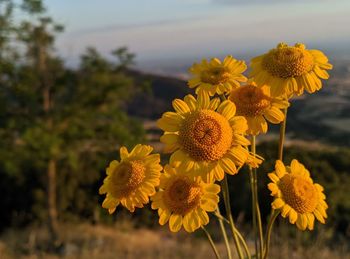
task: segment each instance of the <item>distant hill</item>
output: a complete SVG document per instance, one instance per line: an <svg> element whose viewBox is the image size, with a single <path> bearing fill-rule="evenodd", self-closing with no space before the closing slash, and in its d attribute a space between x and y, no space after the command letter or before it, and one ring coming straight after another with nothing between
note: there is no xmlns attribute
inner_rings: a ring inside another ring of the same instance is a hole
<svg viewBox="0 0 350 259"><path fill-rule="evenodd" d="M331 145L350 146L350 62L337 63L331 74L331 79L323 83L323 89L316 94L306 94L300 97L293 99L292 104L288 111L288 118L287 129L289 136L300 139L321 141ZM149 84L148 90L137 95L128 107L129 114L146 121L153 121L161 117L162 113L171 109L171 101L176 98L183 98L186 94L193 93L192 89L188 89L186 81L172 77L147 74L137 71L128 71L129 75L134 78L136 84ZM278 127L271 127L273 132L277 132Z"/></svg>

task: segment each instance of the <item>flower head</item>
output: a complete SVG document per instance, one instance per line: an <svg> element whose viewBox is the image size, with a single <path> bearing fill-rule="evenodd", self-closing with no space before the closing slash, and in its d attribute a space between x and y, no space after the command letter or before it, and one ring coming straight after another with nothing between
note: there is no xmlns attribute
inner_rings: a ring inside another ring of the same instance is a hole
<svg viewBox="0 0 350 259"><path fill-rule="evenodd" d="M271 50L267 53L252 59L251 63L252 69L250 76L254 77L254 80L260 85L266 84L271 86L271 92L272 96L279 96L286 95L289 97L295 94L299 95L303 94L305 88L307 92L312 93L321 89L322 85L321 79L328 79L329 76L326 70L332 69L332 65L328 63L328 59L320 50L307 50L304 44L299 43L294 46L289 46L284 43L279 43L276 48Z"/></svg>
<svg viewBox="0 0 350 259"><path fill-rule="evenodd" d="M192 232L199 228L200 226L205 225L209 222L209 218L207 212L211 212L215 211L218 205L220 188L218 185L211 183L204 183L199 177L195 178L185 172L167 165L164 169L164 173L160 176L160 189L152 198L152 209L158 209L159 219L159 224L164 226L169 220L169 227L172 232L177 232L181 229L182 225L187 232Z"/></svg>
<svg viewBox="0 0 350 259"><path fill-rule="evenodd" d="M283 108L287 108L289 105L288 101L284 101L277 98L271 97L269 87L265 85L261 87L257 87L257 85L253 82L251 83L233 90L230 94L229 98L236 106L236 115L243 116L247 119L248 127L247 133L253 135L257 135L260 133L266 133L268 128L266 120L272 123L277 124L284 120L284 115L280 109Z"/></svg>
<svg viewBox="0 0 350 259"><path fill-rule="evenodd" d="M222 63L217 57L210 60L211 61L204 60L199 64L195 63L189 70L194 77L189 80L188 84L191 89L196 87L196 93L203 91L207 93L212 97L215 93L220 94L227 93L241 84L238 82L244 82L248 79L241 74L247 69L247 67L244 61L236 60L231 56L227 56Z"/></svg>
<svg viewBox="0 0 350 259"><path fill-rule="evenodd" d="M273 209L281 210L282 217L288 217L291 224L296 224L299 229L304 230L307 228L313 231L315 216L318 221L324 224L327 217L326 210L328 207L325 201L325 196L323 193L323 188L321 185L314 183L310 176L309 171L300 163L294 159L289 167L285 167L284 165L280 160L276 161L275 171L269 174L269 178L273 181L267 185L275 199L272 204Z"/></svg>
<svg viewBox="0 0 350 259"><path fill-rule="evenodd" d="M150 154L153 149L151 146L137 144L134 149L129 153L125 147L120 147L120 153L121 161L112 161L106 171L107 172L107 176L99 190L100 194L106 194L106 198L103 202L102 207L108 209L109 213L112 214L120 203L130 211L133 212L136 207L142 208L144 204L149 203L149 197L155 193L155 187L159 185L160 172L162 168L160 164L160 158L159 154Z"/></svg>
<svg viewBox="0 0 350 259"><path fill-rule="evenodd" d="M174 152L170 158L170 162L173 166L179 164L182 170L191 170L202 177L203 180L209 182L213 180L222 180L224 176L224 171L230 174L237 174L237 168L245 163L249 157L249 152L243 147L251 143L243 136L247 129L247 123L244 117L240 116L235 116L236 106L229 100L221 102L217 97L210 101L209 96L202 91L196 99L191 95L187 95L184 100L176 99L173 102L173 106L176 112L166 112L157 123L160 128L165 131L161 138L161 142L165 143L165 152Z"/></svg>

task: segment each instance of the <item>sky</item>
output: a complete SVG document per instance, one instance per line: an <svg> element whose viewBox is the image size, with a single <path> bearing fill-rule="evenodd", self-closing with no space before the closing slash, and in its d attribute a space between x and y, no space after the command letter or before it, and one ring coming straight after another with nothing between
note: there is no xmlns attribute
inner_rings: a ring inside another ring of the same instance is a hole
<svg viewBox="0 0 350 259"><path fill-rule="evenodd" d="M57 21L65 25L66 31L58 38L57 47L60 54L71 64L77 63L79 57L88 46L94 46L102 53L107 55L112 50L121 46L127 46L131 52L136 54L136 61L143 66L153 66L185 63L189 60L193 60L230 54L234 56L250 57L272 48L281 41L291 44L298 42L304 42L310 48L320 48L336 58L350 59L350 0L344 0L73 0L45 0L46 5L49 12Z"/></svg>

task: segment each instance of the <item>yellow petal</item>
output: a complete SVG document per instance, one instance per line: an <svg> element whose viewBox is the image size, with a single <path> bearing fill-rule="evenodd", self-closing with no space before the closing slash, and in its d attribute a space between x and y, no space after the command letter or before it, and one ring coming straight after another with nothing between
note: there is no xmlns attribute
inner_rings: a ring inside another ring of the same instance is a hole
<svg viewBox="0 0 350 259"><path fill-rule="evenodd" d="M307 226L307 222L308 224L307 220L306 215L302 214L300 214L299 213L298 218L296 222L297 226L300 230L305 230Z"/></svg>
<svg viewBox="0 0 350 259"><path fill-rule="evenodd" d="M232 128L235 133L240 133L242 134L246 132L248 128L248 126L246 118L242 116L233 116L229 121L230 124Z"/></svg>
<svg viewBox="0 0 350 259"><path fill-rule="evenodd" d="M237 168L233 161L230 159L226 157L223 157L220 161L219 163L220 165L224 170L226 172L229 174L233 175L237 173Z"/></svg>
<svg viewBox="0 0 350 259"><path fill-rule="evenodd" d="M188 233L192 233L194 231L193 226L191 221L192 213L190 213L186 214L183 218L183 224L185 231L190 232Z"/></svg>
<svg viewBox="0 0 350 259"><path fill-rule="evenodd" d="M266 119L272 123L277 124L283 121L284 119L284 114L279 109L275 107L271 107L271 108L265 111L264 115Z"/></svg>
<svg viewBox="0 0 350 259"><path fill-rule="evenodd" d="M304 171L304 166L295 159L293 159L291 163L291 169L292 173L300 173Z"/></svg>
<svg viewBox="0 0 350 259"><path fill-rule="evenodd" d="M308 213L307 215L306 213L308 224L308 228L309 230L313 230L314 228L314 221L315 217L312 213Z"/></svg>
<svg viewBox="0 0 350 259"><path fill-rule="evenodd" d="M236 145L240 145L245 146L250 145L250 141L243 136L242 135L236 134L234 133L232 137L232 143Z"/></svg>
<svg viewBox="0 0 350 259"><path fill-rule="evenodd" d="M128 158L129 154L127 148L123 146L123 147L120 148L120 158L123 160L127 158Z"/></svg>
<svg viewBox="0 0 350 259"><path fill-rule="evenodd" d="M113 198L108 197L106 198L105 199L102 204L102 207L107 209L114 208L119 204L119 201L117 199L113 199Z"/></svg>
<svg viewBox="0 0 350 259"><path fill-rule="evenodd" d="M162 143L169 144L169 145L176 144L178 141L179 136L176 134L165 134L161 136L160 140Z"/></svg>
<svg viewBox="0 0 350 259"><path fill-rule="evenodd" d="M135 146L134 149L130 152L130 156L139 156L143 157L148 155L153 151L153 147L148 145L143 145L139 144Z"/></svg>
<svg viewBox="0 0 350 259"><path fill-rule="evenodd" d="M278 198L276 198L272 203L272 205L271 203L273 209L279 209L286 204L284 202L282 199Z"/></svg>
<svg viewBox="0 0 350 259"><path fill-rule="evenodd" d="M111 161L107 169L106 170L106 174L108 175L112 174L115 170L115 169L119 164L119 162L115 160Z"/></svg>
<svg viewBox="0 0 350 259"><path fill-rule="evenodd" d="M107 187L104 183L99 189L99 194L103 194L107 193Z"/></svg>
<svg viewBox="0 0 350 259"><path fill-rule="evenodd" d="M173 100L172 104L176 112L180 114L184 114L188 112L190 112L190 110L187 104L183 100L179 99L174 99L176 100Z"/></svg>
<svg viewBox="0 0 350 259"><path fill-rule="evenodd" d="M316 65L315 67L314 65L314 71L316 75L323 79L327 79L329 78L329 74L327 73L328 72L320 68Z"/></svg>
<svg viewBox="0 0 350 259"><path fill-rule="evenodd" d="M293 209L291 209L289 213L289 221L292 225L293 224L297 221L298 216L297 212Z"/></svg>
<svg viewBox="0 0 350 259"><path fill-rule="evenodd" d="M325 224L325 220L319 211L316 209L313 213L317 219L319 221L323 224Z"/></svg>
<svg viewBox="0 0 350 259"><path fill-rule="evenodd" d="M168 221L171 215L171 212L170 211L165 209L166 210L162 210L161 214L159 216L159 224L162 225L166 224Z"/></svg>
<svg viewBox="0 0 350 259"><path fill-rule="evenodd" d="M179 130L180 126L181 123L183 119L179 114L172 112L167 112L162 115L162 118L157 121L157 126L163 130L169 132L175 132Z"/></svg>
<svg viewBox="0 0 350 259"><path fill-rule="evenodd" d="M198 106L203 109L208 109L210 103L210 99L208 94L204 91L199 91L198 93L197 100Z"/></svg>
<svg viewBox="0 0 350 259"><path fill-rule="evenodd" d="M196 100L192 95L186 95L184 98L184 100L188 106L191 111L197 110L196 109L196 105L197 101Z"/></svg>
<svg viewBox="0 0 350 259"><path fill-rule="evenodd" d="M169 223L169 227L172 232L177 232L181 229L182 223L182 216L177 214L173 214L170 216Z"/></svg>
<svg viewBox="0 0 350 259"><path fill-rule="evenodd" d="M219 193L221 188L220 187L220 186L216 184L211 184L211 183L209 184L205 184L204 187L205 191L208 192L212 193L217 194Z"/></svg>
<svg viewBox="0 0 350 259"><path fill-rule="evenodd" d="M208 109L212 110L216 110L220 103L220 99L219 98L215 98L211 100L209 105L208 108Z"/></svg>
<svg viewBox="0 0 350 259"><path fill-rule="evenodd" d="M212 212L216 210L218 205L217 201L212 199L204 199L202 200L201 201L201 207L206 211Z"/></svg>
<svg viewBox="0 0 350 259"><path fill-rule="evenodd" d="M175 165L182 162L182 161L187 160L188 160L186 153L185 154L182 150L178 150L176 151L171 155L170 160L170 165Z"/></svg>
<svg viewBox="0 0 350 259"><path fill-rule="evenodd" d="M258 130L259 134L260 132L262 133L266 133L268 128L267 122L266 121L263 116L257 116L256 118L255 116L254 123L255 121L255 126Z"/></svg>
<svg viewBox="0 0 350 259"><path fill-rule="evenodd" d="M195 87L201 82L200 78L196 77L198 78L193 78L188 81L188 85L190 88L194 88Z"/></svg>
<svg viewBox="0 0 350 259"><path fill-rule="evenodd" d="M281 160L277 160L275 164L275 171L277 175L279 178L283 177L286 172L286 169L282 161Z"/></svg>
<svg viewBox="0 0 350 259"><path fill-rule="evenodd" d="M116 208L117 207L108 209L109 214L113 214L115 212Z"/></svg>
<svg viewBox="0 0 350 259"><path fill-rule="evenodd" d="M236 107L234 103L229 100L226 100L220 104L217 110L217 112L221 113L221 114L229 120L235 115L236 111Z"/></svg>
<svg viewBox="0 0 350 259"><path fill-rule="evenodd" d="M278 182L280 180L276 174L274 173L269 173L268 176L274 183Z"/></svg>
<svg viewBox="0 0 350 259"><path fill-rule="evenodd" d="M283 99L278 98L274 98L276 99L273 99L272 104L275 107L281 109L289 107L289 105L290 105L288 101Z"/></svg>
<svg viewBox="0 0 350 259"><path fill-rule="evenodd" d="M233 160L234 162L235 160L235 164L239 165L243 165L246 161L248 157L249 154L247 150L241 146L234 146L228 151L227 156Z"/></svg>
<svg viewBox="0 0 350 259"><path fill-rule="evenodd" d="M197 209L197 214L200 220L201 225L205 225L208 224L209 220L209 218L207 212L200 208Z"/></svg>
<svg viewBox="0 0 350 259"><path fill-rule="evenodd" d="M284 218L289 214L289 213L291 209L291 207L287 204L286 204L282 207L281 214Z"/></svg>
<svg viewBox="0 0 350 259"><path fill-rule="evenodd" d="M270 183L268 184L268 188L271 192L271 195L276 195L278 193L279 189L275 183Z"/></svg>

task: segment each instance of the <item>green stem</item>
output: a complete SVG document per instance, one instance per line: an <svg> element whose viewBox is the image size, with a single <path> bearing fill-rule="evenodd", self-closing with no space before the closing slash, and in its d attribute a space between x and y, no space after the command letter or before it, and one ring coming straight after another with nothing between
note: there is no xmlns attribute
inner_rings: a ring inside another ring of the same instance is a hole
<svg viewBox="0 0 350 259"><path fill-rule="evenodd" d="M271 236L272 228L275 221L280 212L281 211L277 211L273 210L272 213L272 215L269 221L266 232L264 250L264 254L263 259L266 259L268 255L269 251L270 240Z"/></svg>
<svg viewBox="0 0 350 259"><path fill-rule="evenodd" d="M238 254L240 259L244 259L241 247L239 242L238 237L235 230L236 229L235 226L231 210L230 199L229 194L229 190L228 183L226 174L222 183L224 200L226 209L227 216L230 223L230 225L234 241L236 248Z"/></svg>
<svg viewBox="0 0 350 259"><path fill-rule="evenodd" d="M263 250L263 234L261 216L259 204L258 193L257 176L257 172L256 168L253 168L253 178L254 196L255 204L253 209L257 210L256 211L256 218L258 227L259 241L259 247L260 255L262 258ZM252 151L254 158L256 155L256 137L254 134L252 137L252 144L251 142L252 147Z"/></svg>
<svg viewBox="0 0 350 259"><path fill-rule="evenodd" d="M232 256L229 241L228 239L226 230L224 224L224 219L221 214L218 206L216 213L214 214L217 216L222 233L222 234L224 238L225 246L226 244L227 255L229 259L232 259Z"/></svg>
<svg viewBox="0 0 350 259"><path fill-rule="evenodd" d="M280 128L279 142L278 155L278 159L282 161L283 157L283 150L285 139L286 126L287 118L287 108L285 108L284 110L283 108L284 117L284 121L281 123Z"/></svg>
<svg viewBox="0 0 350 259"><path fill-rule="evenodd" d="M234 230L236 234L240 240L242 244L248 259L251 259L251 257L247 244L244 239L240 232L235 228L234 229Z"/></svg>
<svg viewBox="0 0 350 259"><path fill-rule="evenodd" d="M257 215L258 225L259 241L260 254L262 258L263 250L263 241L264 243L263 236L262 223L261 219L261 215L258 201L257 192L256 190L256 202L257 200L256 207Z"/></svg>
<svg viewBox="0 0 350 259"><path fill-rule="evenodd" d="M212 248L215 255L217 259L221 259L221 258L216 247L214 242L210 234L206 229L204 226L201 226L202 229L205 233Z"/></svg>
<svg viewBox="0 0 350 259"><path fill-rule="evenodd" d="M237 235L240 240L241 244L242 244L248 259L252 258L251 257L250 252L248 248L247 244L240 232L235 228L236 229L234 229ZM224 217L220 214L219 215L216 211L214 214L218 219L220 219L227 224L230 225L230 221Z"/></svg>
<svg viewBox="0 0 350 259"><path fill-rule="evenodd" d="M257 232L256 221L257 223L256 216L256 205L254 189L255 189L254 184L254 177L252 168L251 166L249 171L251 188L252 202L252 214L254 239L255 247L255 251L256 259L258 256L258 247Z"/></svg>

